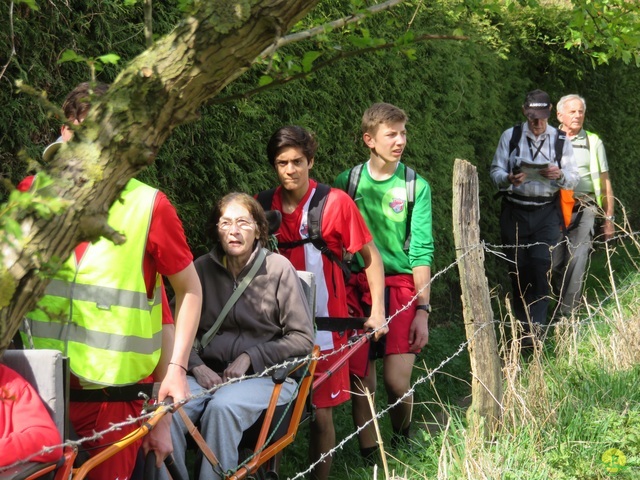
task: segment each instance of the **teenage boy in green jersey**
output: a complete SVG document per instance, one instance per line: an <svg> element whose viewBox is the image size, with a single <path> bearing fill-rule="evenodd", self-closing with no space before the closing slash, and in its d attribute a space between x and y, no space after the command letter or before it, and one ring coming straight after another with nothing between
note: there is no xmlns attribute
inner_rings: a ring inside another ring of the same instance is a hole
<svg viewBox="0 0 640 480"><path fill-rule="evenodd" d="M434 249L432 230L431 194L429 185L420 175L415 176L415 196L410 209L407 195L406 166L400 162L406 143L406 113L396 106L385 103L375 103L365 112L362 119L363 140L370 151L370 158L364 165L353 197L369 228L382 257L385 271L385 299L388 316L392 316L389 325L389 332L382 342L372 344L369 359L361 358L359 368L356 361L352 362L352 406L355 425L361 426L372 417L366 397L357 393L366 389L375 393L376 385L375 358L383 358L384 380L389 404L393 404L410 390L411 374L416 355L428 342L428 328L431 268ZM409 395L390 412L395 442L408 437L413 405L413 395ZM367 303L367 294L361 274L353 274L350 283L350 311L360 316L363 299ZM361 454L368 460L372 460L377 450L375 432L371 423L359 435ZM335 186L348 192L350 169L338 175ZM410 236L408 250L404 249L409 232ZM407 304L407 309L400 311Z"/></svg>

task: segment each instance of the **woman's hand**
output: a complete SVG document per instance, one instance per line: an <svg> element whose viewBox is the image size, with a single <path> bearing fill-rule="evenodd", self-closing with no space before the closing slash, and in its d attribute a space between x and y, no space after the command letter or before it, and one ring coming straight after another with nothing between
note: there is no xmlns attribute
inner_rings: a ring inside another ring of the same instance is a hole
<svg viewBox="0 0 640 480"><path fill-rule="evenodd" d="M221 384L222 380L220 376L215 372L205 365L200 365L190 369L197 382L200 385L207 390L212 388L213 386Z"/></svg>
<svg viewBox="0 0 640 480"><path fill-rule="evenodd" d="M233 378L237 378L243 376L248 370L251 365L251 360L248 354L242 353L224 370L223 375L223 379L225 382Z"/></svg>

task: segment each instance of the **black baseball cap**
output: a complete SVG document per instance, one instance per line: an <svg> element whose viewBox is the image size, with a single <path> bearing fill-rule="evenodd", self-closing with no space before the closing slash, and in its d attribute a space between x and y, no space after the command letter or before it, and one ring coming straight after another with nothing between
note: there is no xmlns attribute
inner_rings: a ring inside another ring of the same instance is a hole
<svg viewBox="0 0 640 480"><path fill-rule="evenodd" d="M524 113L528 118L539 119L545 119L550 116L551 108L551 101L549 95L543 91L538 89L527 93L523 107L524 109Z"/></svg>

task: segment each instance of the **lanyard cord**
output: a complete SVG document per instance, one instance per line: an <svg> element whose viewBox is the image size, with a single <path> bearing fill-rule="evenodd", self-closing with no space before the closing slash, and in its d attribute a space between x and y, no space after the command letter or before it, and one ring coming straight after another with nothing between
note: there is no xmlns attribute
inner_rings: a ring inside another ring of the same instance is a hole
<svg viewBox="0 0 640 480"><path fill-rule="evenodd" d="M546 140L546 138L542 140L542 141L538 147L536 147L536 150L535 155L533 152L531 139L527 136L527 141L532 159L534 162L540 152Z"/></svg>

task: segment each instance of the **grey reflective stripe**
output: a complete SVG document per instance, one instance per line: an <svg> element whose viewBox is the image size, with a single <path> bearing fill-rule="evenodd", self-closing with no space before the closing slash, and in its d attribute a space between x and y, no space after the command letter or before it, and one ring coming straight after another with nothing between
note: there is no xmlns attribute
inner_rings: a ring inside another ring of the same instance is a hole
<svg viewBox="0 0 640 480"><path fill-rule="evenodd" d="M147 355L151 355L157 350L161 348L162 336L162 331L156 332L151 339L146 339L139 337L100 332L90 330L75 324L61 324L56 322L31 321L31 332L34 338L55 338L59 339L63 328L67 329L66 341L81 343L89 347L121 352L129 352Z"/></svg>
<svg viewBox="0 0 640 480"><path fill-rule="evenodd" d="M136 309L146 311L150 311L154 305L158 305L161 301L161 295L159 287L156 289L153 304L149 303L146 292L145 293L100 286L83 284L74 284L61 280L54 279L50 282L45 291L45 294L64 298L75 301L82 301L95 303L99 309L103 309L107 310L114 306Z"/></svg>

